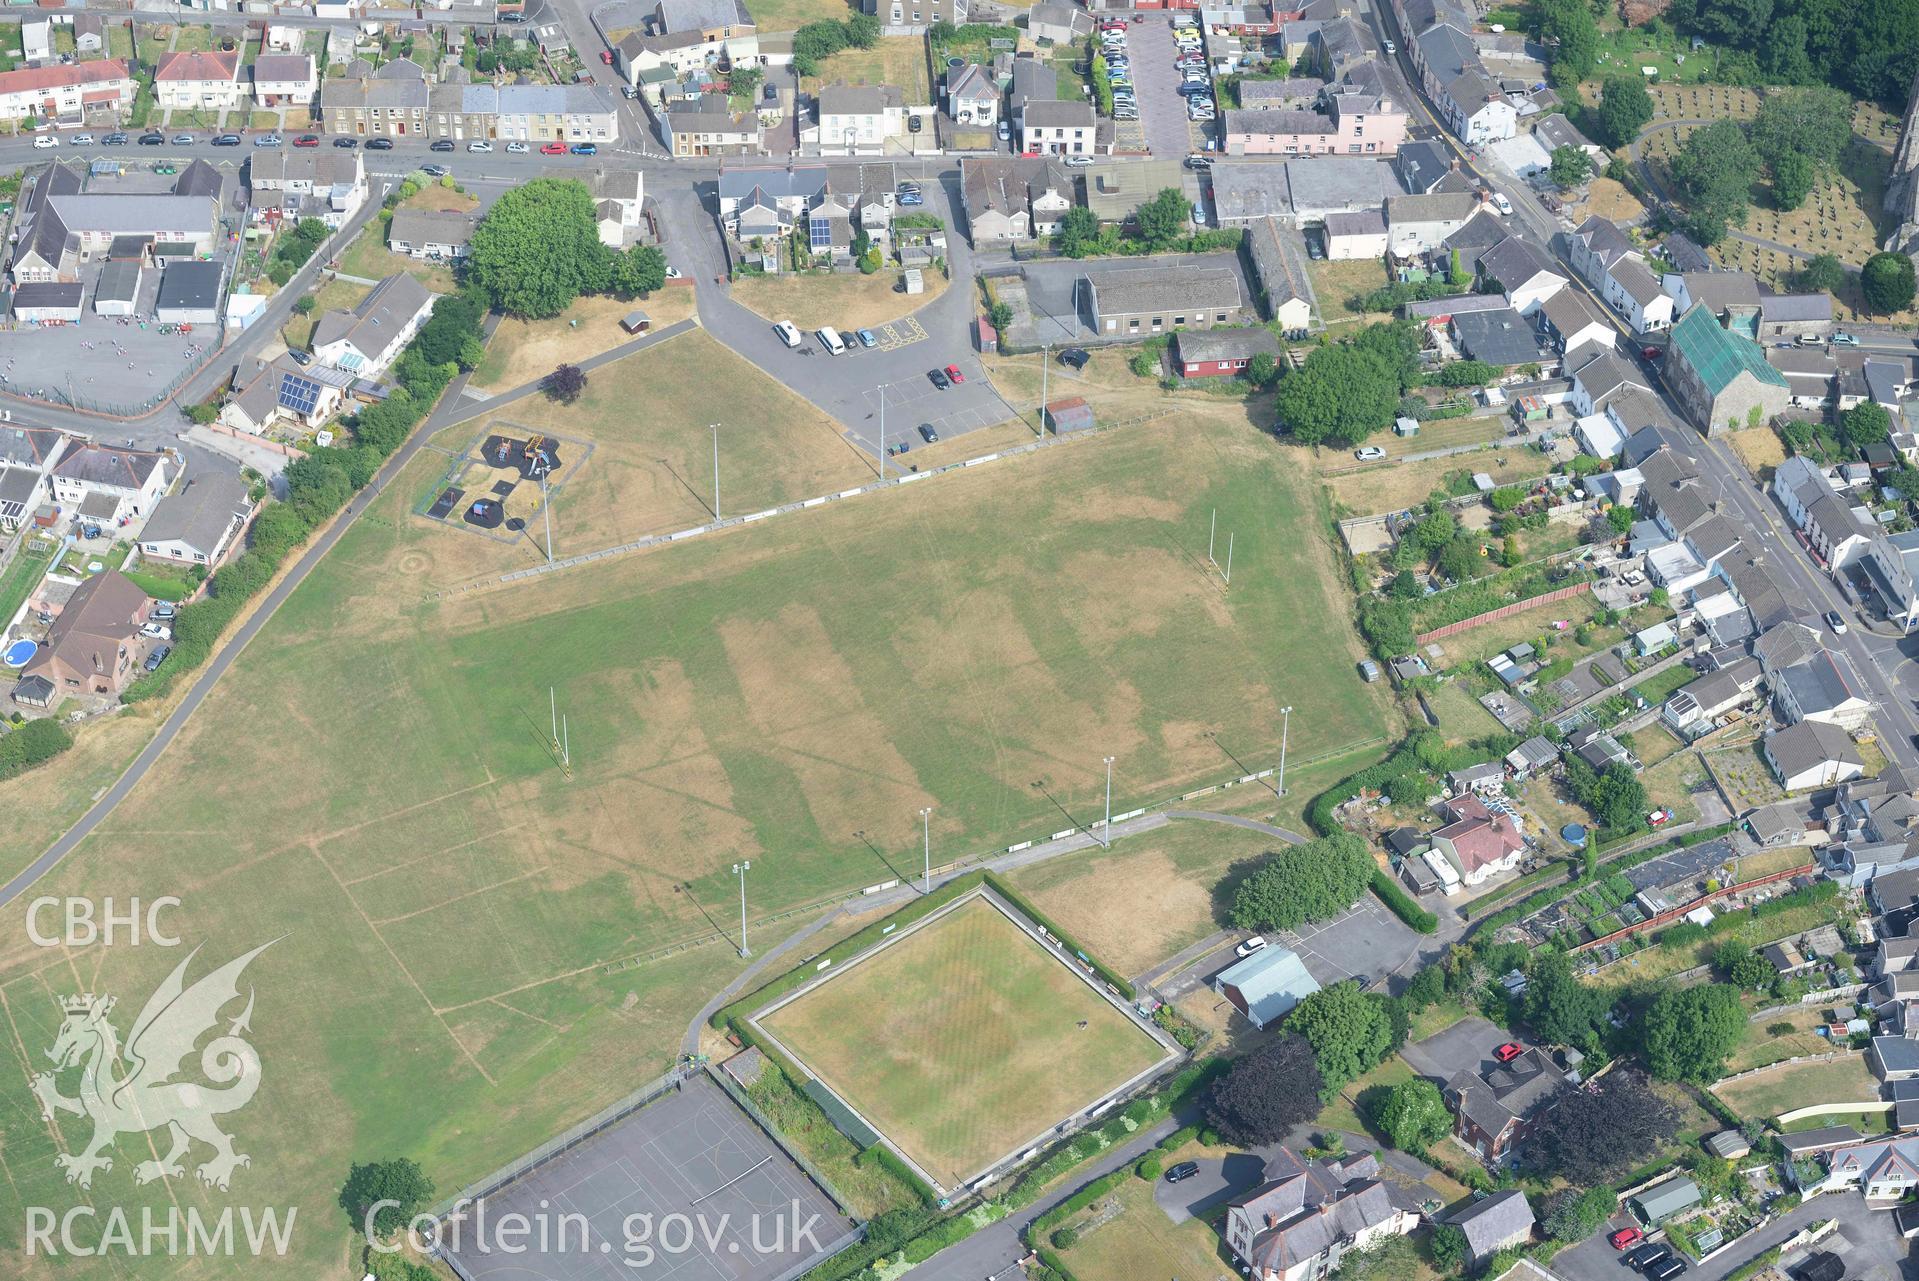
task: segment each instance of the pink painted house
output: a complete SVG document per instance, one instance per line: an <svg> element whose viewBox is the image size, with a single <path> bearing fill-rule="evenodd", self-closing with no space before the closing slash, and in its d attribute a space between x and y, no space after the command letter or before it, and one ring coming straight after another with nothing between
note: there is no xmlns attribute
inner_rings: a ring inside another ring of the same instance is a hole
<svg viewBox="0 0 1919 1281"><path fill-rule="evenodd" d="M1320 110L1274 109L1230 110L1224 113L1225 147L1229 155L1315 156L1320 155L1393 155L1407 138L1408 112L1389 98L1357 89L1340 89L1323 94Z"/></svg>

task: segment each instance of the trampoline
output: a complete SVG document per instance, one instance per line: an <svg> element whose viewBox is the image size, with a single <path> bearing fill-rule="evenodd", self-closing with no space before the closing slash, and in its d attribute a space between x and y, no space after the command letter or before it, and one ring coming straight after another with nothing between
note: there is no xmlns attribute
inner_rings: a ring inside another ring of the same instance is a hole
<svg viewBox="0 0 1919 1281"><path fill-rule="evenodd" d="M17 669L26 666L37 652L38 646L36 642L26 639L21 639L7 646L0 661L5 667Z"/></svg>

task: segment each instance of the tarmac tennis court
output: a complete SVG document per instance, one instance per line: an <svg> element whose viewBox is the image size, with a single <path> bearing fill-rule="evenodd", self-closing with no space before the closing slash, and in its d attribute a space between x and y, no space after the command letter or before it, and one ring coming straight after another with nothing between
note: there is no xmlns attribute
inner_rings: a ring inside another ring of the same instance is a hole
<svg viewBox="0 0 1919 1281"><path fill-rule="evenodd" d="M797 1276L854 1239L856 1228L813 1181L714 1082L700 1075L500 1189L444 1228L441 1254L466 1281L609 1281L638 1278L656 1281L774 1281Z"/></svg>

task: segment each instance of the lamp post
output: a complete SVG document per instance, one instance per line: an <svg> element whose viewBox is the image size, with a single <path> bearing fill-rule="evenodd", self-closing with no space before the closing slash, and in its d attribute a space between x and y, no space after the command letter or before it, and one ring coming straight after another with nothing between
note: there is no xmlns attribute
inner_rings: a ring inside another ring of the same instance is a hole
<svg viewBox="0 0 1919 1281"><path fill-rule="evenodd" d="M1106 791L1105 822L1103 826L1103 846L1109 849L1111 837L1112 775L1112 767L1116 758L1109 756L1104 758L1104 763L1106 767Z"/></svg>
<svg viewBox="0 0 1919 1281"><path fill-rule="evenodd" d="M929 806L922 808L919 812L923 820L923 848L924 868L923 893L930 894L930 814L933 809Z"/></svg>
<svg viewBox="0 0 1919 1281"><path fill-rule="evenodd" d="M711 424L713 447L714 483L714 517L716 522L721 519L721 496L718 433L719 423Z"/></svg>
<svg viewBox="0 0 1919 1281"><path fill-rule="evenodd" d="M1279 794L1283 797L1285 793L1285 768L1289 729L1289 722L1291 707L1287 706L1281 709L1282 715L1282 749L1279 769L1278 784Z"/></svg>
<svg viewBox="0 0 1919 1281"><path fill-rule="evenodd" d="M739 877L741 906L741 930L739 952L740 958L747 958L752 955L747 944L746 889L745 874L751 867L750 860L733 864L732 870Z"/></svg>

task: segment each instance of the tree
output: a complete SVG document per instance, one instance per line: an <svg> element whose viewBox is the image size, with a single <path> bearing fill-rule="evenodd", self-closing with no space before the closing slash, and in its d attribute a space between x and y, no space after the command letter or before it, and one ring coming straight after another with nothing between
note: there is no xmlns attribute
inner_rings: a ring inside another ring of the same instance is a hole
<svg viewBox="0 0 1919 1281"><path fill-rule="evenodd" d="M1863 401L1840 415L1839 426L1841 435L1848 445L1858 450L1887 440L1892 425L1889 412L1876 402Z"/></svg>
<svg viewBox="0 0 1919 1281"><path fill-rule="evenodd" d="M1600 141L1614 148L1624 147L1633 140L1653 117L1655 108L1643 79L1640 75L1622 74L1607 78L1602 87L1602 98L1595 114Z"/></svg>
<svg viewBox="0 0 1919 1281"><path fill-rule="evenodd" d="M656 246L636 244L619 253L610 254L608 292L620 298L633 298L651 293L665 286L667 265L663 251Z"/></svg>
<svg viewBox="0 0 1919 1281"><path fill-rule="evenodd" d="M1262 387L1270 385L1278 375L1278 364L1276 358L1269 352L1261 351L1256 353L1250 358L1244 373L1246 380L1255 386Z"/></svg>
<svg viewBox="0 0 1919 1281"><path fill-rule="evenodd" d="M1813 161L1803 154L1792 152L1781 156L1772 163L1770 192L1774 206L1783 211L1797 210L1810 193L1815 183L1816 171Z"/></svg>
<svg viewBox="0 0 1919 1281"><path fill-rule="evenodd" d="M1785 155L1800 155L1818 169L1835 165L1852 135L1852 102L1847 94L1826 86L1810 86L1767 94L1751 124L1751 140L1760 157L1775 168Z"/></svg>
<svg viewBox="0 0 1919 1281"><path fill-rule="evenodd" d="M1255 930L1293 929L1304 923L1330 918L1350 908L1365 891L1375 865L1364 840L1349 832L1343 832L1295 845L1269 855L1261 866L1237 888L1232 908L1232 920L1239 928Z"/></svg>
<svg viewBox="0 0 1919 1281"><path fill-rule="evenodd" d="M1635 512L1630 506L1616 505L1607 510L1607 522L1616 534L1623 535L1629 534L1635 521Z"/></svg>
<svg viewBox="0 0 1919 1281"><path fill-rule="evenodd" d="M1348 979L1314 993L1299 1004L1286 1019L1285 1030L1303 1036L1312 1047L1322 1082L1321 1097L1329 1099L1338 1089L1378 1064L1390 1050L1392 1031L1389 1015L1379 1004L1368 999L1356 983Z"/></svg>
<svg viewBox="0 0 1919 1281"><path fill-rule="evenodd" d="M1435 566L1442 575L1456 583L1465 581L1479 576L1481 569L1480 542L1473 533L1461 530L1440 551L1435 561Z"/></svg>
<svg viewBox="0 0 1919 1281"><path fill-rule="evenodd" d="M1319 1114L1322 1083L1312 1047L1300 1036L1281 1034L1234 1064L1207 1090L1202 1107L1208 1124L1230 1143L1240 1146L1257 1146L1280 1141L1296 1127Z"/></svg>
<svg viewBox="0 0 1919 1281"><path fill-rule="evenodd" d="M1614 762L1601 774L1575 758L1567 763L1567 780L1574 797L1591 812L1599 825L1617 831L1632 830L1643 824L1647 803L1645 790L1630 766L1622 762Z"/></svg>
<svg viewBox="0 0 1919 1281"><path fill-rule="evenodd" d="M1439 1088L1425 1078L1415 1078L1393 1087L1376 1111L1375 1122L1396 1149L1419 1153L1444 1138L1451 1130L1451 1118Z"/></svg>
<svg viewBox="0 0 1919 1281"><path fill-rule="evenodd" d="M471 235L467 268L468 277L503 313L530 318L557 316L583 292L594 292L606 287L610 254L599 239L592 198L584 184L570 179L540 178L509 189L498 199Z"/></svg>
<svg viewBox="0 0 1919 1281"><path fill-rule="evenodd" d="M1678 1111L1655 1095L1642 1074L1622 1068L1606 1074L1590 1087L1562 1089L1554 1098L1554 1105L1537 1111L1525 1152L1529 1167L1545 1177L1561 1177L1575 1184L1595 1185L1641 1163L1670 1138L1679 1120Z"/></svg>
<svg viewBox="0 0 1919 1281"><path fill-rule="evenodd" d="M1871 311L1881 314L1903 311L1913 303L1915 288L1915 272L1912 260L1901 252L1887 251L1875 254L1865 262L1861 275L1861 287L1864 300Z"/></svg>
<svg viewBox="0 0 1919 1281"><path fill-rule="evenodd" d="M1695 238L1707 244L1718 243L1729 225L1743 223L1750 200L1750 186L1759 169L1759 157L1738 121L1722 119L1692 133L1669 165L1673 180L1687 207L1686 227Z"/></svg>
<svg viewBox="0 0 1919 1281"><path fill-rule="evenodd" d="M1847 274L1844 266L1834 254L1820 253L1809 260L1799 273L1799 282L1802 288L1836 293L1846 284Z"/></svg>
<svg viewBox="0 0 1919 1281"><path fill-rule="evenodd" d="M1500 371L1489 363L1477 360L1457 360L1444 365L1439 372L1439 380L1442 386L1456 388L1482 386L1496 378Z"/></svg>
<svg viewBox="0 0 1919 1281"><path fill-rule="evenodd" d="M1598 1049L1607 1027L1607 1016L1613 999L1606 990L1581 983L1575 976L1570 956L1554 949L1537 955L1528 969L1524 1013L1527 1024L1544 1041L1572 1046L1588 1054Z"/></svg>
<svg viewBox="0 0 1919 1281"><path fill-rule="evenodd" d="M575 364L560 364L542 381L542 389L551 398L565 404L572 404L584 391L588 381L585 373Z"/></svg>
<svg viewBox="0 0 1919 1281"><path fill-rule="evenodd" d="M1586 181L1593 171L1593 163L1590 155L1581 147L1570 143L1555 148L1551 154L1550 176L1555 184L1562 188L1573 188Z"/></svg>
<svg viewBox="0 0 1919 1281"><path fill-rule="evenodd" d="M346 1211L353 1229L374 1237L387 1238L403 1228L425 1205L434 1192L434 1184L412 1159L399 1158L393 1160L354 1165L339 1197L339 1204Z"/></svg>
<svg viewBox="0 0 1919 1281"><path fill-rule="evenodd" d="M1277 386L1275 405L1279 426L1302 444L1353 445L1389 425L1395 417L1402 388L1395 371L1379 355L1359 349L1348 341L1316 347L1302 366L1284 375Z"/></svg>
<svg viewBox="0 0 1919 1281"><path fill-rule="evenodd" d="M1593 1234L1615 1212L1617 1204L1614 1193L1603 1186L1582 1191L1569 1187L1556 1192L1544 1202L1540 1219L1548 1235L1559 1242L1576 1242Z"/></svg>
<svg viewBox="0 0 1919 1281"><path fill-rule="evenodd" d="M1458 1225L1442 1222L1433 1228L1429 1243L1433 1261L1443 1275L1462 1275L1470 1259L1470 1249L1463 1231Z"/></svg>
<svg viewBox="0 0 1919 1281"><path fill-rule="evenodd" d="M728 74L728 86L729 96L750 107L756 98L759 89L764 79L764 72L760 67L736 66Z"/></svg>
<svg viewBox="0 0 1919 1281"><path fill-rule="evenodd" d="M1055 235L1055 247L1067 258L1080 258L1095 252L1100 232L1098 218L1091 209L1077 205L1062 213Z"/></svg>
<svg viewBox="0 0 1919 1281"><path fill-rule="evenodd" d="M310 315L317 307L317 299L315 295L307 294L297 299L293 305L293 311L302 316Z"/></svg>
<svg viewBox="0 0 1919 1281"><path fill-rule="evenodd" d="M1702 1086L1721 1076L1725 1059L1744 1036L1747 1024L1737 989L1722 983L1661 991L1644 1014L1642 1030L1646 1059L1655 1076L1669 1080L1685 1080Z"/></svg>
<svg viewBox="0 0 1919 1281"><path fill-rule="evenodd" d="M1712 965L1730 984L1743 989L1756 990L1768 985L1775 976L1774 968L1758 953L1736 940L1726 940L1715 949L1712 958Z"/></svg>
<svg viewBox="0 0 1919 1281"><path fill-rule="evenodd" d="M1590 76L1595 66L1598 52L1599 34L1591 6L1584 0L1536 0L1532 10L1540 37L1552 49L1551 64L1555 82L1574 84Z"/></svg>
<svg viewBox="0 0 1919 1281"><path fill-rule="evenodd" d="M1815 77L1807 46L1809 33L1806 21L1797 14L1786 14L1773 22L1759 51L1760 63L1768 78L1775 83L1791 84L1808 82Z"/></svg>
<svg viewBox="0 0 1919 1281"><path fill-rule="evenodd" d="M1162 249L1179 239L1186 231L1190 208L1188 200L1180 189L1168 187L1140 206L1133 215L1140 238L1151 249Z"/></svg>
<svg viewBox="0 0 1919 1281"><path fill-rule="evenodd" d="M1009 304L995 300L987 309L987 321L997 333L1003 333L1014 324L1013 310Z"/></svg>

